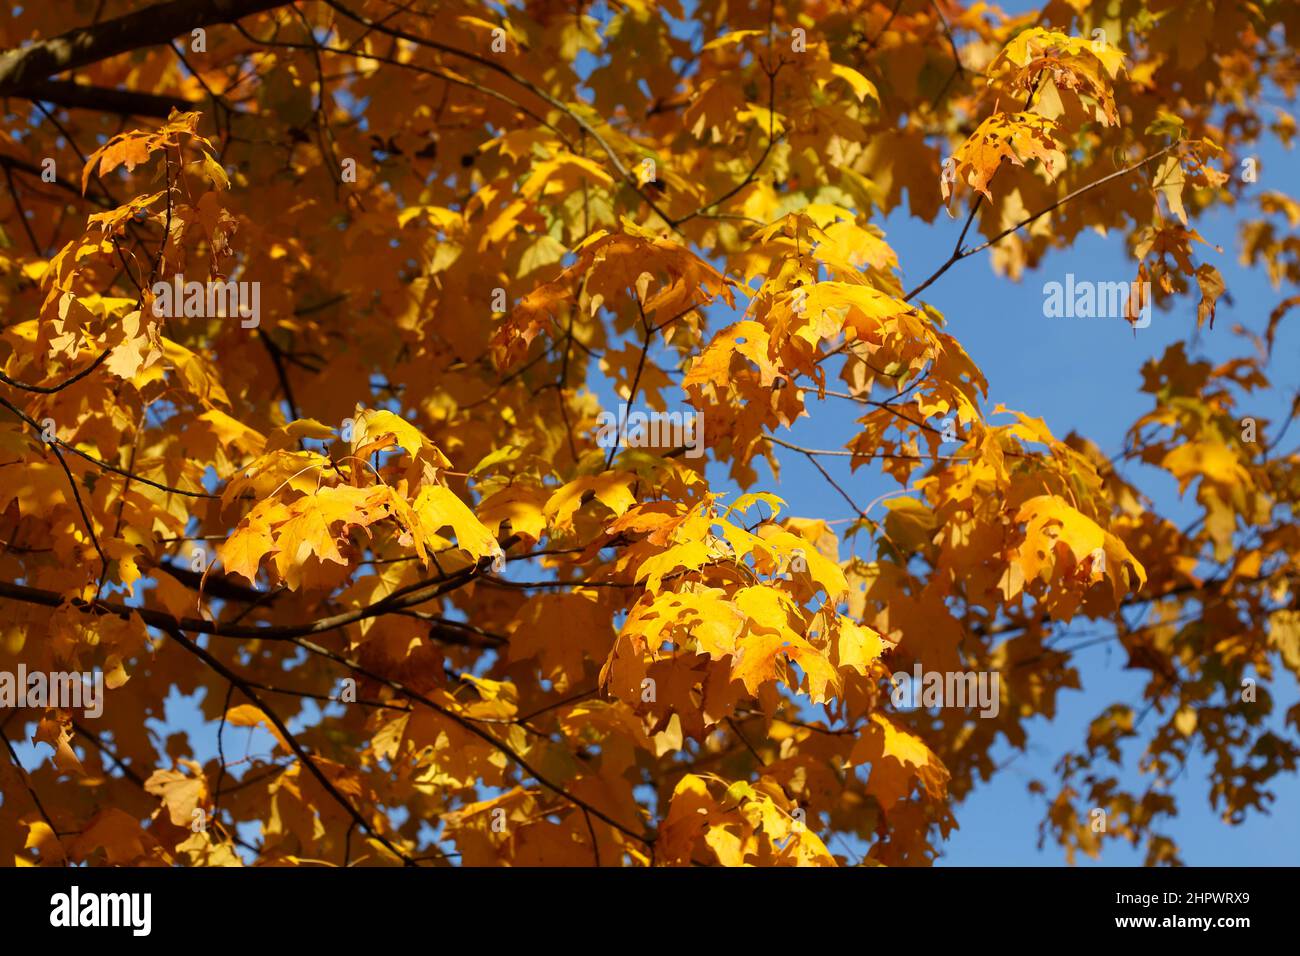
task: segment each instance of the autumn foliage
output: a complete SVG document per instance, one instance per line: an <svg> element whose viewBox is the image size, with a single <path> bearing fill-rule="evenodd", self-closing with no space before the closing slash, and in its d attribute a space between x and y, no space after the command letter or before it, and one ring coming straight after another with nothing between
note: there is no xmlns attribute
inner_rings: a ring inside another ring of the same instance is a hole
<svg viewBox="0 0 1300 956"><path fill-rule="evenodd" d="M1239 211L1241 258L1294 288L1300 204L1238 171L1264 136L1290 142L1300 8L1290 3L1052 1L1032 16L950 1L580 3L356 0L26 3L0 23L0 170L0 671L103 673L103 715L60 706L0 709L0 862L24 865L917 865L935 860L971 792L994 774L993 745L1027 746L1028 726L1080 683L1069 628L1100 627L1147 679L1143 701L1109 700L1044 782L1042 836L1072 858L1118 838L1142 846L1152 864L1181 859L1162 826L1179 809L1164 787L1192 752L1210 755L1206 795L1230 823L1267 806L1269 782L1300 758L1300 705L1282 700L1300 668L1300 458L1283 440L1289 420L1241 419L1293 359L1272 354L1292 297L1247 332L1214 322L1226 286L1195 220L1220 207ZM1148 363L1121 462L1082 435L1054 435L1032 409L1009 410L925 295L961 270L994 268L1010 282L1097 230L1128 251L1132 278L1151 290L1115 323L1153 305L1188 335ZM837 421L853 478L825 471L824 513L795 515L778 495L781 462L830 459L788 434L803 415ZM997 714L891 705L892 673L925 670L999 674ZM699 412L705 449L597 441L599 415L618 402L648 412ZM1197 520L1176 524L1120 472L1127 462L1167 471L1197 508ZM899 208L932 225L943 262L900 262L879 221ZM257 286L256 310L227 308L158 291L176 281ZM176 694L196 700L202 726L156 732ZM1197 356L1196 332L1220 341L1240 332L1240 358L1215 364ZM884 475L896 493L869 503L853 484ZM1120 774L1120 749L1137 743L1142 774Z"/></svg>

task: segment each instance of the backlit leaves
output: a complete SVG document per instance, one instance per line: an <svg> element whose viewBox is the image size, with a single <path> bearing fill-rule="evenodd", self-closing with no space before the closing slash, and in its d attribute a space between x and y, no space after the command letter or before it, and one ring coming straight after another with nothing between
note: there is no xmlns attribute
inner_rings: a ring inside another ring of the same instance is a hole
<svg viewBox="0 0 1300 956"><path fill-rule="evenodd" d="M164 44L145 44L70 70L81 96L147 94L144 116L90 108L14 109L4 122L0 229L0 565L5 594L0 670L103 672L103 718L72 706L24 707L9 724L40 759L1 763L0 854L23 865L913 865L933 862L1003 746L1026 750L1066 689L1102 695L1099 712L1042 784L1043 834L1071 852L1099 853L1115 834L1145 844L1152 863L1179 860L1158 824L1178 808L1167 790L1195 749L1212 757L1208 797L1231 820L1266 806L1269 782L1300 757L1276 674L1299 671L1295 510L1300 480L1284 402L1266 405L1289 349L1300 212L1278 172L1248 161L1294 132L1289 7L1176 4L1105 15L1075 3L1008 18L989 6L880 2L824 10L766 5L633 3L608 12L464 5L445 16L391 4L276 6L209 30L205 60L185 64ZM1175 343L1145 362L1138 407L1119 406L1112 377L1067 355L1034 373L1135 420L1116 449L998 404L1012 384L979 368L990 346L1019 356L1025 318L957 299L947 316L926 299L979 252L1002 275L1033 283L1041 266L1074 263L1084 235L1129 258L1126 318L1161 308ZM998 679L995 705L896 706L895 674L915 668ZM1234 358L1206 360L1238 322L1222 255L1259 267L1279 290ZM260 321L248 327L227 309L163 309L156 284L257 283ZM1096 643L1143 680L1141 706L1085 684L1080 655ZM703 430L634 442L607 421L621 403L636 413L700 414ZM16 57L49 34L49 4L23 4L6 27ZM933 262L902 261L893 215L920 218ZM194 706L203 729L154 726L178 695ZM1239 217L1238 250L1218 249L1213 215L1228 207ZM121 2L85 28L110 33L144 1ZM1106 763L1137 757L1149 792ZM1105 836L1087 827L1093 807L1116 822ZM971 321L1000 323L968 350ZM203 109L150 116L171 99Z"/></svg>

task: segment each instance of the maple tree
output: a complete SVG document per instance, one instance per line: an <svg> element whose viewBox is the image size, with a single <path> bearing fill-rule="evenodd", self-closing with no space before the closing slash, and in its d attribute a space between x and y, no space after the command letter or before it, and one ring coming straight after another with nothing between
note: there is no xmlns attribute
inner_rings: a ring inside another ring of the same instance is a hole
<svg viewBox="0 0 1300 956"><path fill-rule="evenodd" d="M1229 363L1205 362L1180 341L1148 364L1123 459L1165 471L1195 500L1201 517L1179 527L1083 435L1056 436L1031 410L1010 412L924 295L962 261L980 254L1012 282L1089 230L1123 243L1155 303L1210 335L1225 283L1193 223L1217 207L1242 209L1241 256L1280 285L1298 280L1297 201L1235 175L1264 136L1290 142L1295 120L1265 95L1294 96L1300 7L1282 2L1052 0L1031 16L950 0L584 3L355 0L79 0L21 5L0 23L0 169L0 406L0 667L105 674L102 718L55 706L5 712L0 860L22 864L636 865L915 864L934 860L970 792L994 774L993 744L1027 745L1027 726L1080 681L1068 629L1081 619L1105 628L1143 674L1149 722L1124 700L1105 706L1043 790L1045 839L1094 856L1106 838L1133 841L1153 864L1180 860L1162 825L1178 808L1163 786L1195 750L1211 755L1210 798L1230 821L1266 806L1270 779L1297 768L1300 707L1274 699L1282 670L1300 674L1300 457L1282 443L1290 419L1242 427L1243 403L1273 389L1273 340L1293 295ZM603 394L655 412L686 404L703 415L706 456L595 441ZM998 672L998 713L890 707L891 675L919 663L932 670ZM900 263L878 221L901 207L956 245L938 270ZM774 492L781 460L813 460L829 482L826 514L793 516ZM171 694L194 696L220 747L202 760L186 735L150 732ZM900 493L867 505L820 464L828 453L895 482ZM256 313L190 302L180 282L258 284ZM834 417L847 433L841 449L807 449L786 432L803 415ZM231 746L233 728L263 728L270 750L241 761ZM1118 781L1121 744L1141 742L1142 788ZM39 766L20 765L17 739L45 744Z"/></svg>

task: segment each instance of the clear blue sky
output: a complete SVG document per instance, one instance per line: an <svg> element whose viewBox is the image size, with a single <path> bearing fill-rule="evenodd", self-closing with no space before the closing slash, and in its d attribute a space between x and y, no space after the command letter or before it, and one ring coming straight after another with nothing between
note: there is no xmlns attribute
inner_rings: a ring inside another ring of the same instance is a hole
<svg viewBox="0 0 1300 956"><path fill-rule="evenodd" d="M1274 291L1261 273L1237 265L1236 216L1219 213L1196 225L1201 233L1225 252L1205 255L1222 273L1235 302L1221 305L1214 329L1196 333L1195 298L1181 300L1170 313L1155 311L1151 326L1135 333L1121 321L1043 318L1043 283L1074 272L1078 278L1127 282L1137 269L1117 233L1106 239L1087 233L1072 250L1050 253L1039 270L1017 283L995 275L986 256L961 261L924 294L945 316L949 332L960 340L989 380L989 411L998 403L1043 419L1059 438L1073 430L1092 438L1108 455L1120 451L1127 427L1150 406L1150 397L1139 392L1141 366L1175 340L1188 340L1190 353L1221 360L1242 353L1244 342L1228 332L1237 322L1262 334L1272 307L1295 290ZM1027 750L990 782L980 786L956 812L960 826L944 847L943 865L1052 865L1064 863L1060 849L1035 847L1044 803L1025 789L1030 779L1054 780L1052 766L1064 751L1080 747L1089 721L1113 700L1141 705L1142 674L1124 670L1125 653L1103 643L1076 654L1084 691L1062 691L1056 721L1037 720ZM1271 816L1251 815L1244 824L1229 828L1208 805L1205 761L1193 761L1172 789L1180 804L1180 816L1164 829L1180 844L1186 863L1197 865L1300 864L1300 782L1294 776L1280 780ZM948 257L963 219L923 224L896 212L883 226L905 269L905 289L919 282ZM850 511L802 455L785 453L778 493L789 502L791 513L832 518L849 517ZM1286 413L1285 398L1300 388L1300 330L1283 322L1278 335L1273 370L1275 388L1267 402L1242 412L1278 422ZM849 415L829 402L793 429L791 440L806 447L839 447L848 434ZM1158 510L1177 519L1195 513L1193 500L1180 501L1172 478L1151 468L1127 466L1120 472L1151 495ZM852 477L845 462L823 458L822 462L860 504L898 485L865 467ZM1261 152L1260 189L1289 187L1285 171L1294 167L1294 157L1274 148ZM1101 865L1140 865L1143 853L1116 842L1106 842ZM1275 707L1283 712L1300 692L1290 674L1280 668ZM1004 746L994 757L1000 765L1016 752ZM1130 769L1136 765L1137 747L1128 747ZM1138 780L1134 771L1121 779Z"/></svg>

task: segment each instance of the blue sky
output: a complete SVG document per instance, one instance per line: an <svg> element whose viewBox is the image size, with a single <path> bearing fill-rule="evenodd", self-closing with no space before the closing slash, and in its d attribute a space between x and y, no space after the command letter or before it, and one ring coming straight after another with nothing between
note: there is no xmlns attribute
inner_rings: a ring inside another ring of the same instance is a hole
<svg viewBox="0 0 1300 956"><path fill-rule="evenodd" d="M1044 420L1058 438L1074 430L1096 442L1110 456L1122 450L1126 429L1151 406L1151 397L1139 392L1141 366L1176 341L1186 341L1189 355L1221 361L1243 354L1249 345L1230 330L1238 323L1262 335L1271 309L1294 290L1273 290L1262 271L1242 268L1237 261L1237 227L1242 215L1218 209L1195 226L1222 254L1206 247L1202 257L1221 270L1233 302L1221 301L1214 328L1196 329L1196 296L1175 300L1170 311L1155 310L1150 327L1134 331L1122 320L1043 317L1044 284L1073 272L1080 280L1129 281L1137 270L1120 234L1084 233L1072 249L1052 252L1018 283L994 273L987 252L961 261L924 293L923 299L945 315L948 331L961 342L989 381L988 412L998 403ZM1053 843L1037 849L1037 829L1045 804L1026 789L1030 779L1044 780L1053 794L1053 766L1063 752L1080 747L1090 720L1112 701L1142 706L1143 674L1123 669L1127 656L1114 645L1098 644L1076 654L1083 690L1061 692L1057 719L1032 721L1028 748L990 781L977 787L955 812L960 826L944 845L940 865L1064 865L1064 855ZM1171 789L1181 807L1177 818L1159 828L1180 846L1184 860L1191 865L1279 865L1300 863L1300 782L1294 775L1274 782L1277 800L1270 815L1251 814L1243 824L1228 827L1208 803L1208 762L1194 758ZM904 289L918 284L948 258L965 217L926 224L908 217L905 204L881 224L904 269ZM787 514L834 519L850 518L851 510L803 456L781 449L779 481L760 467L758 489L774 491L788 502ZM1286 414L1289 398L1300 386L1300 331L1284 322L1279 331L1272 370L1274 387L1258 404L1242 406L1241 413L1278 423ZM809 401L810 417L799 421L786 437L806 448L838 448L851 436L855 407L831 400L822 405ZM1124 465L1120 473L1148 494L1159 512L1183 523L1199 511L1190 493L1184 501L1169 475L1147 466ZM853 474L843 459L822 458L822 464L860 505L899 486L869 466ZM1288 188L1284 175L1295 158L1274 144L1259 152L1261 178L1249 191ZM1079 865L1141 865L1144 849L1108 840L1098 861L1077 857ZM1293 676L1280 668L1274 703L1280 715L1300 693ZM1121 780L1144 787L1135 767L1140 746L1129 745ZM715 490L729 486L722 468L709 468ZM993 755L999 766L1018 752L1004 744ZM715 329L727 319L720 310L711 314Z"/></svg>
<svg viewBox="0 0 1300 956"><path fill-rule="evenodd" d="M1170 312L1155 311L1150 327L1135 332L1120 320L1043 318L1043 284L1074 272L1080 279L1129 280L1137 269L1118 232L1107 238L1085 233L1072 249L1050 253L1037 272L1027 274L1019 284L995 275L986 254L961 261L923 295L946 316L949 330L963 345L989 380L989 409L998 403L1045 420L1058 438L1073 430L1093 439L1108 454L1118 453L1131 422L1151 407L1150 397L1138 392L1141 366L1175 341L1187 340L1189 354L1222 360L1245 351L1245 341L1229 332L1236 322L1262 334L1272 307L1295 290L1274 291L1261 271L1243 269L1237 264L1236 215L1219 211L1196 225L1201 233L1225 252L1204 254L1221 271L1234 302L1221 305L1214 327L1196 332L1195 297L1178 300ZM946 842L941 865L1056 865L1064 862L1061 852L1050 844L1040 852L1035 845L1044 803L1025 789L1031 779L1053 780L1052 766L1064 751L1080 747L1088 722L1112 700L1141 705L1142 675L1126 670L1123 650L1102 643L1077 653L1084 691L1062 691L1055 721L1036 720L1027 750L955 811L961 828ZM1163 829L1181 846L1185 862L1195 865L1275 865L1300 863L1300 780L1279 778L1273 813L1229 828L1208 805L1205 761L1193 761L1172 789L1180 804L1180 815ZM896 212L883 226L905 270L904 288L915 286L947 258L965 217L924 224ZM811 464L795 453L784 453L778 493L789 502L791 513L839 518L850 516L846 503L833 516L825 513L840 502ZM1286 414L1286 399L1300 387L1300 333L1282 323L1273 362L1274 387L1267 400L1241 412L1277 422ZM806 447L831 448L843 445L851 417L829 402L795 427L791 440ZM1148 467L1125 466L1120 472L1151 496L1157 510L1178 520L1196 513L1194 500L1180 500L1172 478ZM852 478L845 463L823 458L823 464L860 504L897 485L865 468ZM1295 159L1275 146L1260 153L1261 177L1253 189L1288 189L1284 175ZM1107 841L1100 865L1140 865L1143 851ZM1297 698L1295 679L1282 670L1275 697L1279 712ZM1004 746L994 757L1000 765L1016 752ZM1135 766L1136 749L1130 746L1128 768ZM1121 779L1138 780L1135 771Z"/></svg>

